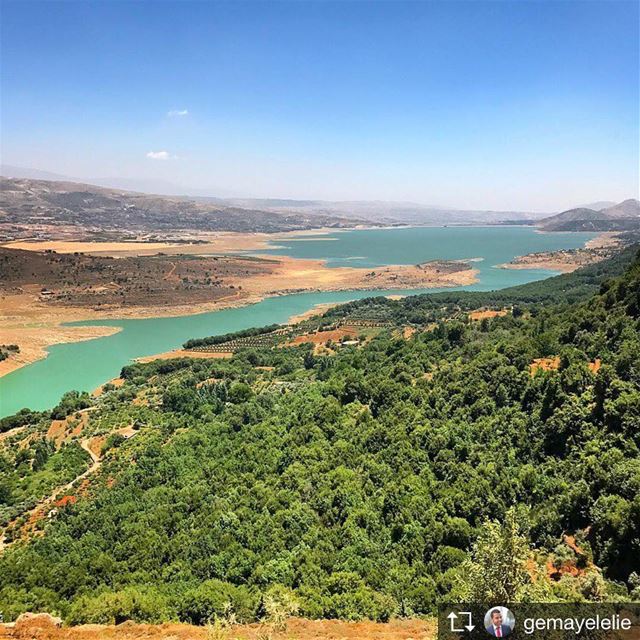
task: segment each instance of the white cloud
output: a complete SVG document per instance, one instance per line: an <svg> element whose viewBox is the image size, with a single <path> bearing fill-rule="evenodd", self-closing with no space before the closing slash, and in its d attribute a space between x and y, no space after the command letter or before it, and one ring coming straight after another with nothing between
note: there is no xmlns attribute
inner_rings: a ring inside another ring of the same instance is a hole
<svg viewBox="0 0 640 640"><path fill-rule="evenodd" d="M160 151L149 151L146 155L147 158L154 160L168 160L172 158L169 152L164 150Z"/></svg>
<svg viewBox="0 0 640 640"><path fill-rule="evenodd" d="M190 113L189 112L186 108L182 110L172 110L168 111L167 115L170 117L182 117L186 116Z"/></svg>

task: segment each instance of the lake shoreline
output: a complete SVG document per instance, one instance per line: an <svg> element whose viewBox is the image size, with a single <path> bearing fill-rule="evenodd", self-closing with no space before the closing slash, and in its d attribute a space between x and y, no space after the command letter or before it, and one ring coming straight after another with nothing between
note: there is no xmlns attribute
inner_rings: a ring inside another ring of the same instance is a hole
<svg viewBox="0 0 640 640"><path fill-rule="evenodd" d="M321 311L325 303L340 304L365 297L411 295L450 290L496 290L550 277L558 272L535 269L505 270L496 267L521 254L579 248L597 237L595 233L539 234L529 227L495 227L413 228L329 231L334 241L328 243L318 229L298 235L287 246L251 252L263 257L218 260L222 283L210 291L196 280L207 276L201 259L157 258L155 270L145 267L142 272L153 288L135 286L124 291L122 302L113 293L94 295L104 284L94 278L86 288L82 276L66 281L64 269L55 279L44 260L39 259L39 271L29 269L32 260L24 256L21 275L3 283L5 296L0 302L0 326L3 330L3 343L23 345L36 334L48 334L47 342L35 361L6 364L11 373L0 378L0 414L9 416L24 407L42 411L54 406L67 390L89 391L117 375L123 366L139 358L173 351L189 339L277 323L284 324L296 318ZM43 292L31 275L32 271L46 276L50 292ZM84 263L81 259L59 257L51 265ZM131 283L136 284L134 270L126 269ZM56 339L55 333L70 332L64 340ZM73 303L76 289L81 296L74 306L64 306ZM196 277L195 288L191 295L191 284ZM72 341L82 334L83 342ZM106 279L115 279L109 270ZM219 279L214 269L210 276ZM481 260L469 262L474 255Z"/></svg>
<svg viewBox="0 0 640 640"><path fill-rule="evenodd" d="M617 232L604 232L584 244L583 248L568 250L551 251L531 253L514 257L512 261L497 266L503 269L541 269L566 273L570 273L580 268L594 264L610 257L614 251L622 245Z"/></svg>
<svg viewBox="0 0 640 640"><path fill-rule="evenodd" d="M341 234L355 229L321 228L272 234L260 233L245 234L229 233L210 234L202 239L209 242L194 244L167 244L136 242L107 243L93 242L57 241L5 243L1 246L36 251L51 250L67 253L82 251L96 255L117 257L153 255L162 249L162 253L196 255L207 254L215 248L216 252L250 252L253 256L279 261L283 266L272 276L254 278L232 294L212 301L178 305L122 306L98 309L86 306L50 306L37 299L37 286L24 294L3 296L1 301L0 324L3 329L3 343L20 345L21 352L0 362L0 378L48 356L49 346L95 339L112 335L121 329L106 325L76 326L76 322L85 322L183 317L248 306L262 302L267 298L300 293L405 289L424 289L467 286L478 282L478 270L470 268L449 278L443 276L420 280L413 278L406 284L391 279L396 269L406 272L416 268L409 265L390 265L376 270L390 270L387 282L377 280L369 284L362 281L363 268L329 267L326 260L311 259L262 253L265 249L278 250L280 241L325 240L317 236ZM546 260L543 252L537 261L528 260L526 255L515 256L512 262L498 266L507 269L543 269L566 273L580 266L566 264L561 260ZM585 249L609 248L617 244L616 233L601 233L585 243ZM305 286L291 287L292 282L315 280ZM315 312L311 309L299 316L303 319ZM368 231L363 227L357 227L358 231ZM378 231L380 227L368 229Z"/></svg>
<svg viewBox="0 0 640 640"><path fill-rule="evenodd" d="M19 344L21 352L0 362L0 378L46 357L50 346L110 336L120 330L116 327L99 325L77 326L77 322L84 322L182 317L247 306L258 303L268 298L303 293L324 293L346 291L370 291L468 286L477 282L478 271L462 261L435 261L418 265L391 265L371 270L351 267L328 267L326 261L302 259L269 255L270 259L276 260L281 268L269 276L257 276L243 281L242 289L227 297L211 301L177 305L119 307L99 309L80 306L53 306L39 299L37 285L31 286L31 292L3 296L0 324L3 328L3 340L8 344ZM303 283L305 278L314 284L291 288L290 283L298 280ZM441 273L441 268L453 265L454 271Z"/></svg>

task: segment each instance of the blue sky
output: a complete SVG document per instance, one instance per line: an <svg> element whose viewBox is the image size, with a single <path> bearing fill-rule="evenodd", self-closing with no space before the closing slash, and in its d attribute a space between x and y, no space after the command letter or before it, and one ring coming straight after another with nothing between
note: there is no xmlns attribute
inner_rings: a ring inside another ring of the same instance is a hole
<svg viewBox="0 0 640 640"><path fill-rule="evenodd" d="M223 195L308 198L409 200L458 207L552 211L595 200L637 197L639 164L639 3L622 1L328 2L51 1L41 2L2 0L2 162L83 178L116 177L166 181Z"/></svg>

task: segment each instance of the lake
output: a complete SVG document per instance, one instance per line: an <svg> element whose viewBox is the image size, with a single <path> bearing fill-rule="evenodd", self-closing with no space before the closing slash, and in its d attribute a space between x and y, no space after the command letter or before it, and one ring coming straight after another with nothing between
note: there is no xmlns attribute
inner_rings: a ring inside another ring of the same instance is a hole
<svg viewBox="0 0 640 640"><path fill-rule="evenodd" d="M12 414L24 407L39 410L53 407L65 391L72 390L90 391L117 375L122 367L133 359L178 348L186 339L224 333L255 326L286 322L291 316L303 313L319 303L339 302L378 295L400 294L404 295L438 291L443 289L419 290L319 292L273 297L252 305L187 316L133 320L103 320L72 323L79 325L118 326L123 330L111 336L75 343L55 345L50 348L48 357L0 378L0 417ZM274 243L275 247L258 252L304 258L326 259L329 266L376 267L389 264L414 264L436 259L476 259L474 265L479 271L479 282L463 289L472 290L492 290L538 280L556 274L545 270L506 270L495 267L525 253L582 247L595 233L567 233L543 234L530 227L419 227L415 228L340 231L326 235L306 236Z"/></svg>

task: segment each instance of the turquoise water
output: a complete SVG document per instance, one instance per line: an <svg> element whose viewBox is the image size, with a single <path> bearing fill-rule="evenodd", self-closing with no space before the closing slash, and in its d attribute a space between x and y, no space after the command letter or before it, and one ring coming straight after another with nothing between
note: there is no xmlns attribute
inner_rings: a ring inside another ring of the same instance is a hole
<svg viewBox="0 0 640 640"><path fill-rule="evenodd" d="M48 358L22 368L0 379L0 416L10 415L24 407L40 410L54 406L64 392L73 389L90 391L118 374L122 366L136 358L175 349L190 338L224 333L254 326L286 322L290 317L304 312L320 303L345 301L374 295L411 294L439 291L430 290L354 291L298 294L271 298L249 306L181 317L128 320L86 321L72 324L121 327L122 331L111 336L82 342L51 346ZM513 257L530 252L579 247L596 234L584 233L560 234L541 234L528 227L450 227L346 231L314 238L289 241L265 252L296 257L327 259L329 266L377 267L386 264L413 264L439 258L458 259L483 258L473 265L479 269L479 282L465 289L472 290L490 290L524 283L550 276L553 272L538 270L499 270L495 265L510 261Z"/></svg>

